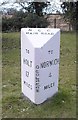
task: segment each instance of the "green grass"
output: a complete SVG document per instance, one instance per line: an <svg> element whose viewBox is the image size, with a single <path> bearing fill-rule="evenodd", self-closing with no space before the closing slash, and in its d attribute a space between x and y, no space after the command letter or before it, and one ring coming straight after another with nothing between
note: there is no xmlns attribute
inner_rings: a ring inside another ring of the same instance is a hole
<svg viewBox="0 0 78 120"><path fill-rule="evenodd" d="M2 117L2 54L0 54L0 120ZM0 42L0 53L2 53L2 48L1 50L2 46L2 41L1 41ZM0 32L0 40L1 40L1 34Z"/></svg>
<svg viewBox="0 0 78 120"><path fill-rule="evenodd" d="M2 80L3 84L2 89L3 92L2 93L3 97L2 102L2 117L5 118L76 118L76 42L75 33L73 33L67 32L69 33L64 32L66 33L61 33L61 38L60 57L60 66L59 85L59 89L58 94L53 97L49 100L40 105L37 105L37 106L33 104L29 101L25 100L26 99L22 97L21 90L21 86L20 63L20 33L3 33L2 46Z"/></svg>

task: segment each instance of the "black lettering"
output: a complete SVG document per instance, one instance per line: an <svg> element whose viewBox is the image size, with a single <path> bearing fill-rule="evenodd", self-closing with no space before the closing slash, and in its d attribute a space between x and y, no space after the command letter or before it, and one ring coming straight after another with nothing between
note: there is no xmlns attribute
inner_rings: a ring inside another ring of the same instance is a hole
<svg viewBox="0 0 78 120"><path fill-rule="evenodd" d="M53 54L53 50L49 50L48 52L49 54Z"/></svg>
<svg viewBox="0 0 78 120"><path fill-rule="evenodd" d="M36 65L36 69L39 69L39 65Z"/></svg>
<svg viewBox="0 0 78 120"><path fill-rule="evenodd" d="M39 70L34 71L37 73L39 73Z"/></svg>
<svg viewBox="0 0 78 120"><path fill-rule="evenodd" d="M47 61L46 64L47 67L49 67L49 61Z"/></svg>
<svg viewBox="0 0 78 120"><path fill-rule="evenodd" d="M51 83L51 87L53 87L53 83Z"/></svg>
<svg viewBox="0 0 78 120"><path fill-rule="evenodd" d="M26 62L29 67L29 62L26 58Z"/></svg>
<svg viewBox="0 0 78 120"><path fill-rule="evenodd" d="M32 61L30 61L30 67L32 67Z"/></svg>
<svg viewBox="0 0 78 120"><path fill-rule="evenodd" d="M53 65L53 60L48 62L50 63L50 66Z"/></svg>
<svg viewBox="0 0 78 120"><path fill-rule="evenodd" d="M44 34L42 31L41 34Z"/></svg>
<svg viewBox="0 0 78 120"><path fill-rule="evenodd" d="M36 92L39 92L39 89L36 89Z"/></svg>
<svg viewBox="0 0 78 120"><path fill-rule="evenodd" d="M37 77L35 77L36 81L39 81L39 78Z"/></svg>
<svg viewBox="0 0 78 120"><path fill-rule="evenodd" d="M32 29L27 30L30 31L32 31Z"/></svg>
<svg viewBox="0 0 78 120"><path fill-rule="evenodd" d="M29 34L29 32L26 32L26 34Z"/></svg>
<svg viewBox="0 0 78 120"><path fill-rule="evenodd" d="M54 86L54 83L51 83L51 84L44 86L44 90L50 88Z"/></svg>
<svg viewBox="0 0 78 120"><path fill-rule="evenodd" d="M39 32L42 32L40 31L42 30L38 29Z"/></svg>
<svg viewBox="0 0 78 120"><path fill-rule="evenodd" d="M36 85L38 85L40 84L36 82Z"/></svg>
<svg viewBox="0 0 78 120"><path fill-rule="evenodd" d="M30 61L24 58L23 61L23 63L30 67L32 67L32 61Z"/></svg>
<svg viewBox="0 0 78 120"><path fill-rule="evenodd" d="M35 34L38 34L38 32L35 32Z"/></svg>
<svg viewBox="0 0 78 120"><path fill-rule="evenodd" d="M25 59L23 59L23 63L25 64Z"/></svg>
<svg viewBox="0 0 78 120"><path fill-rule="evenodd" d="M52 77L52 75L53 74L49 73L49 77Z"/></svg>
<svg viewBox="0 0 78 120"><path fill-rule="evenodd" d="M26 76L29 77L29 73L30 72L26 71Z"/></svg>
<svg viewBox="0 0 78 120"><path fill-rule="evenodd" d="M44 86L44 90L47 89L47 86Z"/></svg>
<svg viewBox="0 0 78 120"><path fill-rule="evenodd" d="M54 61L54 65L58 64L59 63L59 59L55 59Z"/></svg>
<svg viewBox="0 0 78 120"><path fill-rule="evenodd" d="M32 89L32 85L31 85L25 81L24 80L24 84L29 88Z"/></svg>
<svg viewBox="0 0 78 120"><path fill-rule="evenodd" d="M48 88L50 88L50 85L48 85Z"/></svg>
<svg viewBox="0 0 78 120"><path fill-rule="evenodd" d="M39 76L39 73L36 73L36 76Z"/></svg>
<svg viewBox="0 0 78 120"><path fill-rule="evenodd" d="M53 54L53 50L51 50L51 54Z"/></svg>
<svg viewBox="0 0 78 120"><path fill-rule="evenodd" d="M40 64L41 68L44 68L49 67L49 61L41 63L41 66Z"/></svg>
<svg viewBox="0 0 78 120"><path fill-rule="evenodd" d="M50 50L48 52L50 55Z"/></svg>
<svg viewBox="0 0 78 120"><path fill-rule="evenodd" d="M29 53L29 50L27 49L26 48L26 53L30 54Z"/></svg>
<svg viewBox="0 0 78 120"><path fill-rule="evenodd" d="M45 67L44 66L44 63L41 63L41 68Z"/></svg>
<svg viewBox="0 0 78 120"><path fill-rule="evenodd" d="M50 35L50 33L47 34Z"/></svg>
<svg viewBox="0 0 78 120"><path fill-rule="evenodd" d="M53 65L55 65L59 63L59 59L55 59L53 60L40 63L40 68L44 68L49 67Z"/></svg>
<svg viewBox="0 0 78 120"><path fill-rule="evenodd" d="M36 65L35 76L36 83L35 84L36 92L39 92L39 85L40 87L39 82L40 82L39 77L39 65Z"/></svg>
<svg viewBox="0 0 78 120"><path fill-rule="evenodd" d="M51 35L54 35L54 33L51 33Z"/></svg>
<svg viewBox="0 0 78 120"><path fill-rule="evenodd" d="M32 34L32 32L29 33Z"/></svg>
<svg viewBox="0 0 78 120"><path fill-rule="evenodd" d="M25 85L25 80L24 83Z"/></svg>

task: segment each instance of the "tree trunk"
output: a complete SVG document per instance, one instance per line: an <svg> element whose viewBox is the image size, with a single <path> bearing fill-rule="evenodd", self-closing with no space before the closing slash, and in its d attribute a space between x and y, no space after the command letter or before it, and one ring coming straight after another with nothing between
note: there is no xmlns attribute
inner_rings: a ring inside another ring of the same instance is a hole
<svg viewBox="0 0 78 120"><path fill-rule="evenodd" d="M56 28L56 17L54 20L54 28Z"/></svg>

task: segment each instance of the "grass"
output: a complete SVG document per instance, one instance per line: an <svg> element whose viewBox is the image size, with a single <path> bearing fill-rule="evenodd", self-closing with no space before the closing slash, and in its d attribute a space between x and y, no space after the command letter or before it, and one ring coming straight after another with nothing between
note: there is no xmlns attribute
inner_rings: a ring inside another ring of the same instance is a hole
<svg viewBox="0 0 78 120"><path fill-rule="evenodd" d="M40 105L37 105L37 106L33 104L29 101L25 100L26 99L22 97L21 90L21 86L20 63L20 33L16 32L18 33L3 33L2 38L3 36L2 43L2 96L3 94L2 103L2 117L5 118L76 118L76 42L75 33L68 32L62 33L61 32L61 37L60 56L60 68L59 85L59 89L58 94L53 97L49 100Z"/></svg>
<svg viewBox="0 0 78 120"><path fill-rule="evenodd" d="M0 54L0 120L2 116L2 54ZM2 41L1 41L0 42L0 53L2 53L2 48L1 50L2 46ZM0 40L1 40L1 34L0 32Z"/></svg>

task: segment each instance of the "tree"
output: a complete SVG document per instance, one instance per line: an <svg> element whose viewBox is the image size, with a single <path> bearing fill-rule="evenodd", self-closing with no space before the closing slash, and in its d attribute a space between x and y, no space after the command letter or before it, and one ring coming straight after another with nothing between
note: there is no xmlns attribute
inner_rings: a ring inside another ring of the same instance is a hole
<svg viewBox="0 0 78 120"><path fill-rule="evenodd" d="M23 9L30 13L35 13L39 16L43 16L43 9L47 7L49 4L50 6L50 2L20 2L19 3L22 7ZM26 8L26 3L27 3L27 7Z"/></svg>
<svg viewBox="0 0 78 120"><path fill-rule="evenodd" d="M23 26L32 27L47 27L49 24L46 18L45 19L43 15L43 11L46 7L47 8L48 5L50 5L50 2L19 2L19 3L22 7L23 10L27 10L25 11L29 14L28 15L24 20L23 18L24 22L23 20Z"/></svg>
<svg viewBox="0 0 78 120"><path fill-rule="evenodd" d="M23 27L35 27L33 28L37 27L41 27L39 28L43 27L44 27L44 28L48 26L49 24L46 18L44 18L43 14L43 10L46 6L47 8L47 3L43 2L32 2L28 3L28 6L26 6L26 3L28 2L21 3L23 2L18 3L22 6L22 9L19 11L15 11L12 9L7 9L7 13L9 14L12 13L12 15L13 15L11 19L6 19L8 18L3 19L2 28L3 28L2 30L4 31L9 30L7 31L11 30L14 31L12 30L19 31L21 31L19 30ZM26 11L24 12L23 10L25 9ZM11 25L11 29L10 27Z"/></svg>
<svg viewBox="0 0 78 120"><path fill-rule="evenodd" d="M12 8L7 8L7 10L6 10L8 15L13 15L18 11L16 9Z"/></svg>
<svg viewBox="0 0 78 120"><path fill-rule="evenodd" d="M11 18L7 18L7 16L4 18L3 16L2 21L2 31L8 32L9 31L19 31L22 29L20 28L26 27L30 27L34 28L39 27L39 28L44 27L44 28L47 27L48 23L46 19L42 16L38 16L38 15L34 13L35 14L29 13L25 13L22 11L19 11L15 12L15 13Z"/></svg>
<svg viewBox="0 0 78 120"><path fill-rule="evenodd" d="M47 20L43 17L42 16L38 16L38 15L34 13L35 14L30 13L26 16L28 17L23 18L22 27L29 27L36 28L37 27L42 28L43 26L43 28L47 27L48 23L49 24Z"/></svg>
<svg viewBox="0 0 78 120"><path fill-rule="evenodd" d="M5 32L12 31L13 31L14 23L14 22L13 18L9 18L8 20L6 16L5 18L2 18L2 31L7 31Z"/></svg>
<svg viewBox="0 0 78 120"><path fill-rule="evenodd" d="M78 23L77 24L78 21L76 21L76 14L77 16L76 12L77 2L63 2L61 5L61 6L63 10L65 20L71 24L73 29L75 30L77 27L76 26Z"/></svg>

